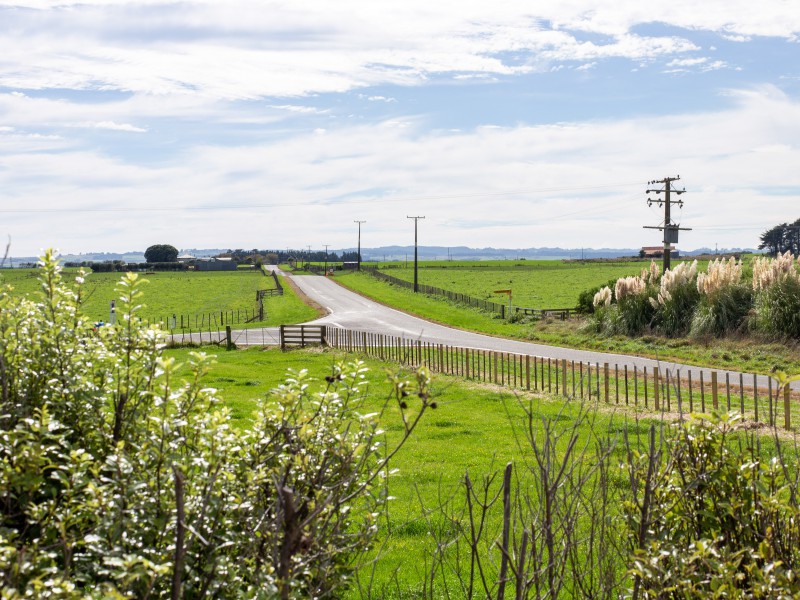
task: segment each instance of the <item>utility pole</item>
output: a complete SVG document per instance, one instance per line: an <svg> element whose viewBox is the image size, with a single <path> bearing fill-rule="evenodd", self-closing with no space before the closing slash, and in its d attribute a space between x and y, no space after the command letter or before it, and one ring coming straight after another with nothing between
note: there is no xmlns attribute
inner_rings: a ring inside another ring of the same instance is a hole
<svg viewBox="0 0 800 600"><path fill-rule="evenodd" d="M354 222L358 224L358 243L357 266L357 270L360 271L361 259L361 224L367 222L364 220L355 220Z"/></svg>
<svg viewBox="0 0 800 600"><path fill-rule="evenodd" d="M328 262L328 249L330 245L331 244L323 244L325 248L325 261L324 274L327 278L328 274L328 266L327 268Z"/></svg>
<svg viewBox="0 0 800 600"><path fill-rule="evenodd" d="M646 193L655 193L659 195L663 192L666 194L664 199L659 198L651 199L648 195L647 202L648 206L655 204L664 207L664 217L663 226L644 226L644 228L653 229L658 229L664 231L663 240L663 272L671 268L671 243L678 243L678 232L681 230L692 230L689 228L683 228L671 221L671 205L676 204L683 207L683 200L671 200L671 192L680 195L686 192L685 188L682 190L673 189L672 182L680 180L680 175L674 177L666 177L661 180L648 181L648 185L662 184L664 188L647 188Z"/></svg>
<svg viewBox="0 0 800 600"><path fill-rule="evenodd" d="M414 219L415 224L414 227L415 231L414 254L414 285L413 290L416 294L418 291L418 245L417 243L418 239L417 230L418 220L426 218L423 216L407 216L408 219Z"/></svg>

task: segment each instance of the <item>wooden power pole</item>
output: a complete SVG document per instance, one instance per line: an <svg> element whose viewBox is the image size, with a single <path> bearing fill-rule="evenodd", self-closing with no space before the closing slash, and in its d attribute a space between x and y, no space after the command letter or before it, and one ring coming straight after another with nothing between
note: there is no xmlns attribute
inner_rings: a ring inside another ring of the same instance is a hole
<svg viewBox="0 0 800 600"><path fill-rule="evenodd" d="M408 216L407 219L414 219L415 224L414 227L415 231L414 250L414 277L413 290L415 293L418 292L418 241L417 233L418 227L418 220L426 218L423 216Z"/></svg>
<svg viewBox="0 0 800 600"><path fill-rule="evenodd" d="M671 268L671 244L678 242L678 232L681 230L692 230L689 228L683 228L671 221L671 205L676 204L681 207L683 206L683 200L671 200L671 194L673 193L679 196L686 192L686 189L678 190L673 188L672 183L680 179L679 175L675 177L666 177L661 180L648 181L648 186L659 184L664 186L661 188L648 188L645 192L649 194L652 192L659 195L663 192L665 196L662 200L661 196L652 200L648 195L647 202L648 206L655 204L664 207L664 218L663 225L655 226L644 226L644 228L653 229L658 229L663 231L663 270L665 271Z"/></svg>
<svg viewBox="0 0 800 600"><path fill-rule="evenodd" d="M358 238L357 261L357 270L360 271L361 269L361 224L366 223L366 220L355 220L354 222L358 224Z"/></svg>

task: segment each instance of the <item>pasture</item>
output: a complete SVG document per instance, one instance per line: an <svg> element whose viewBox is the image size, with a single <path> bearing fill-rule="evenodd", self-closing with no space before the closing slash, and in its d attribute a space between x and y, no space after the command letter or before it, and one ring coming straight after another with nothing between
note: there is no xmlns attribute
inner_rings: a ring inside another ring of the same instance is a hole
<svg viewBox="0 0 800 600"><path fill-rule="evenodd" d="M302 302L290 286L284 284L284 296L264 297L265 321L247 323L257 312L256 291L275 288L273 279L256 270L239 270L226 272L204 272L194 271L146 273L138 276L145 281L142 317L149 322L161 322L169 325L172 315L176 316L176 328L180 329L182 315L185 329L206 329L218 327L221 319L220 314L233 315L237 327L258 327L301 322L315 318L316 311ZM88 273L82 286L83 310L93 321L108 321L110 314L110 302L117 298L115 289L121 273ZM29 295L38 293L40 288L37 269L15 269L0 272L0 282L10 284L17 294ZM66 282L74 281L78 274L78 269L66 269L62 273Z"/></svg>
<svg viewBox="0 0 800 600"><path fill-rule="evenodd" d="M571 308L576 306L579 294L586 289L605 284L610 280L638 274L649 267L650 260L624 261L570 262L552 260L506 261L421 262L418 269L418 283L469 295L475 298L507 304L507 295L494 293L498 290L511 289L513 306L532 308ZM395 265L381 266L381 272L412 283L414 274L413 264L400 263ZM699 263L698 268L705 268L706 263Z"/></svg>

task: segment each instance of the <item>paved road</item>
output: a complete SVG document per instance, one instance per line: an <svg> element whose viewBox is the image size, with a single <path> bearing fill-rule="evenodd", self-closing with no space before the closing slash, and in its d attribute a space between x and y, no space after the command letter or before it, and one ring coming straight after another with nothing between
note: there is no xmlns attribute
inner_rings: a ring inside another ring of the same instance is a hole
<svg viewBox="0 0 800 600"><path fill-rule="evenodd" d="M682 364L619 354L572 349L500 338L456 329L433 323L372 301L336 284L334 280L320 276L293 276L283 273L306 295L326 309L327 315L308 323L390 335L403 338L475 349L507 352L549 358L613 365L652 369L657 366L663 371L668 368L671 373L684 372L690 367ZM254 345L277 345L279 341L278 327L233 331L233 342L239 346ZM739 373L734 371L718 371L719 377L724 381L725 373L729 375L732 383L739 381ZM710 380L712 370L691 366L694 378L703 370L705 380ZM758 386L766 386L768 377L758 376ZM225 337L223 332L214 339L205 334L209 341L219 341ZM752 375L745 374L745 384L749 385L753 383ZM796 382L792 389L800 389L800 382ZM194 333L193 341L199 341Z"/></svg>
<svg viewBox="0 0 800 600"><path fill-rule="evenodd" d="M329 314L311 323L384 334L424 341L476 349L508 352L535 356L613 365L652 369L657 366L675 373L679 370L684 372L690 367L676 363L619 354L580 350L505 339L456 329L433 323L388 307L356 294L325 277L317 276L301 276L290 278L304 293L324 307ZM738 371L718 371L718 376L724 381L725 373L729 375L732 383L740 381ZM712 370L692 366L693 377L697 377L702 369L706 381L710 380ZM768 377L759 376L758 386L766 386ZM752 384L752 375L745 375L745 384ZM792 385L795 390L799 385Z"/></svg>

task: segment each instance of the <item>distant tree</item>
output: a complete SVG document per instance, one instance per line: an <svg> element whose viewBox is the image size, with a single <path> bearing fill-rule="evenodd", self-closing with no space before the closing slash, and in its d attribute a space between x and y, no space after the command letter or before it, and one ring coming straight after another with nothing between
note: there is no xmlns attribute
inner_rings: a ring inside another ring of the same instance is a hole
<svg viewBox="0 0 800 600"><path fill-rule="evenodd" d="M760 249L766 249L769 254L775 255L789 251L796 255L800 252L800 219L798 219L791 224L783 223L773 227L763 233L760 237L761 242L758 247Z"/></svg>
<svg viewBox="0 0 800 600"><path fill-rule="evenodd" d="M178 255L178 250L173 246L165 244L161 244L157 245L154 245L147 248L144 254L145 258L148 263L167 262L176 262Z"/></svg>
<svg viewBox="0 0 800 600"><path fill-rule="evenodd" d="M279 260L279 255L274 252L270 252L265 255L265 263L271 265L278 264Z"/></svg>

